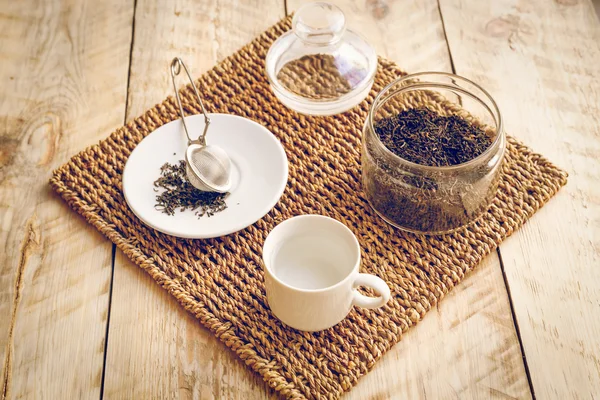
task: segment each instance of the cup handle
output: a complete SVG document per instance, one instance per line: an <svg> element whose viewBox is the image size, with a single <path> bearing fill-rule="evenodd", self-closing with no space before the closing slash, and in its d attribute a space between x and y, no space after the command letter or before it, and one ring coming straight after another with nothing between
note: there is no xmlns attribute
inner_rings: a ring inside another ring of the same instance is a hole
<svg viewBox="0 0 600 400"><path fill-rule="evenodd" d="M389 288L385 281L375 275L360 273L357 277L354 283L353 305L369 309L372 309L380 307L386 304L391 297L391 293ZM356 288L360 286L365 286L373 289L380 294L378 297L370 297L360 294Z"/></svg>

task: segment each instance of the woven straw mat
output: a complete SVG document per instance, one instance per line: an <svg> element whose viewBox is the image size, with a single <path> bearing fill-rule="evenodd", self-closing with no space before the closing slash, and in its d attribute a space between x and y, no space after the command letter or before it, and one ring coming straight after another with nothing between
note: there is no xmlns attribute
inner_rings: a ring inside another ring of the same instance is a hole
<svg viewBox="0 0 600 400"><path fill-rule="evenodd" d="M156 231L140 222L128 207L122 193L122 171L130 153L143 138L162 125L179 117L172 96L110 135L106 140L81 152L54 173L50 183L70 206L112 241L134 262L147 272L273 388L287 398L336 398L356 384L392 346L471 270L505 238L517 229L566 183L566 174L542 157L513 139L509 139L503 178L491 207L479 220L456 233L442 236L419 236L393 229L376 216L363 197L360 182L360 156L361 128L374 97L385 85L404 73L392 63L381 58L372 91L365 101L346 113L329 117L313 117L298 114L283 106L272 93L265 75L264 61L268 48L276 38L291 27L289 17L266 31L253 41L205 74L197 81L210 112L231 113L257 121L276 135L284 146L289 160L289 179L284 194L274 209L258 222L240 232L216 239L204 240L179 239ZM293 216L308 213L327 215L340 221L350 228L359 239L363 252L362 271L375 274L385 280L392 290L392 298L385 307L375 310L354 308L346 319L334 327L318 333L303 333L282 325L270 312L264 291L261 251L266 236L278 223ZM187 113L201 113L190 88L182 89L183 100Z"/></svg>

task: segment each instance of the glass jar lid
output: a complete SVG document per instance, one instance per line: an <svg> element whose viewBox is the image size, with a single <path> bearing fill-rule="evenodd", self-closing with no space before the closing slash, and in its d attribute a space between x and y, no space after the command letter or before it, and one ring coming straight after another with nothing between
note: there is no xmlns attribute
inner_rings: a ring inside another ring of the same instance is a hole
<svg viewBox="0 0 600 400"><path fill-rule="evenodd" d="M361 102L367 95L372 86L377 65L377 57L373 48L359 35L346 28L345 16L337 6L323 2L305 4L296 13L292 21L292 30L281 36L270 48L266 58L267 75L275 94L283 104L301 113L316 115L330 115L346 111Z"/></svg>

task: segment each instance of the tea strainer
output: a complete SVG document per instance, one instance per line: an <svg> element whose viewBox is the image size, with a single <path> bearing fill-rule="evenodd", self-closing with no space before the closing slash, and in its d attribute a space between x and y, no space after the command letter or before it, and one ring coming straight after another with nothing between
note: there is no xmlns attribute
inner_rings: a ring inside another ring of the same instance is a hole
<svg viewBox="0 0 600 400"><path fill-rule="evenodd" d="M217 146L206 144L206 136L210 121L196 86L186 66L180 58L176 56L173 60L170 67L172 80L176 98L178 105L182 122L188 141L188 145L185 156L187 177L190 183L199 190L206 191L224 193L230 190L231 186L231 162L229 157L223 149ZM205 125L202 133L195 141L191 138L186 124L184 112L178 90L176 85L175 78L181 71L181 66L185 70L198 101L205 119Z"/></svg>

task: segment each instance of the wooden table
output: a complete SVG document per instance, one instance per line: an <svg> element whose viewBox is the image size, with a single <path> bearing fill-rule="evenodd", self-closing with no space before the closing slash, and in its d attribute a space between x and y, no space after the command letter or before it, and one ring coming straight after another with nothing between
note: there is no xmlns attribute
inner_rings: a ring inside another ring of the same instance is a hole
<svg viewBox="0 0 600 400"><path fill-rule="evenodd" d="M198 75L296 8L300 1L242 1L2 0L0 10L1 53L0 212L0 399L25 398L176 398L259 399L275 396L263 382L135 265L52 193L47 183L52 170L171 93L167 64L176 55L182 56ZM360 32L384 55L411 72L433 70L452 71L482 84L498 100L508 131L570 172L569 184L519 231L511 237L416 327L345 397L354 399L487 398L591 399L600 395L600 23L589 0L497 0L492 2L457 0L338 0L352 28Z"/></svg>

